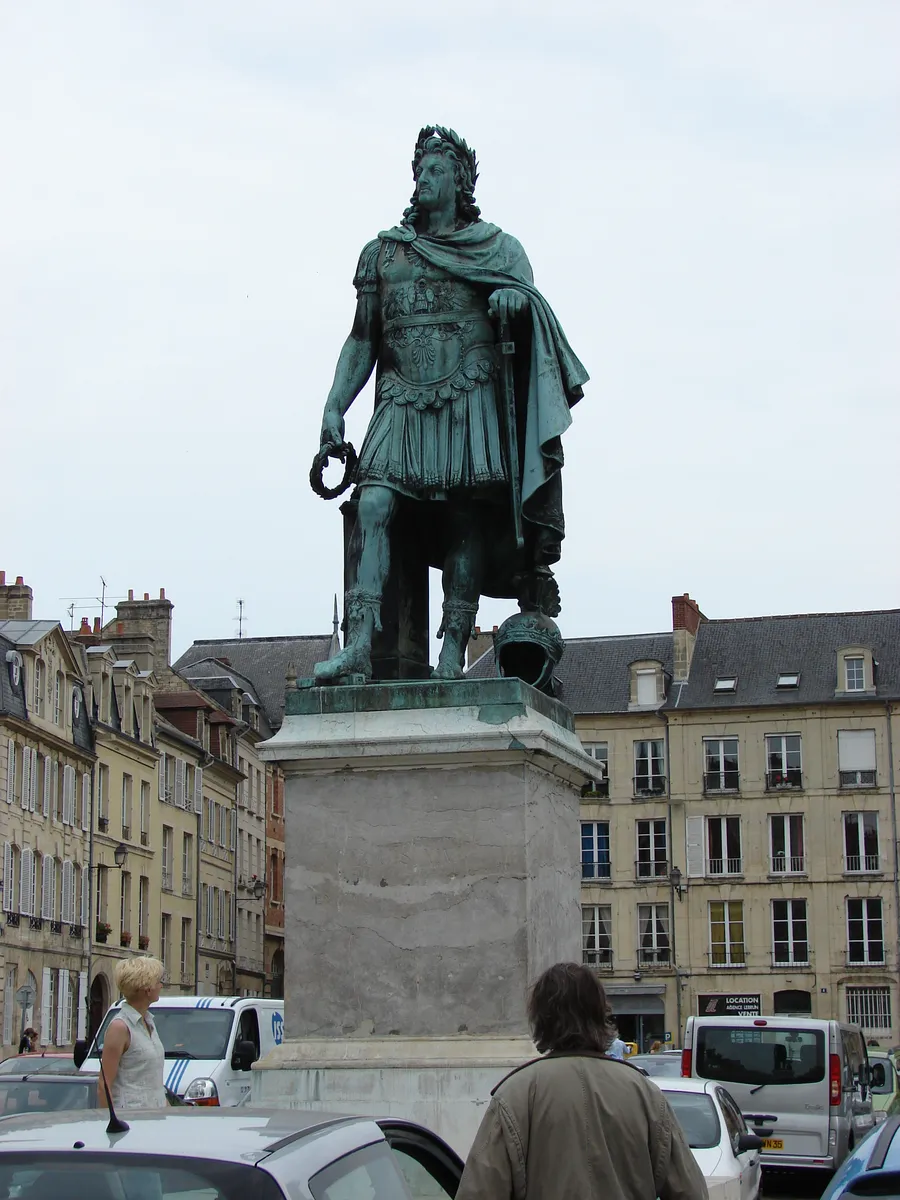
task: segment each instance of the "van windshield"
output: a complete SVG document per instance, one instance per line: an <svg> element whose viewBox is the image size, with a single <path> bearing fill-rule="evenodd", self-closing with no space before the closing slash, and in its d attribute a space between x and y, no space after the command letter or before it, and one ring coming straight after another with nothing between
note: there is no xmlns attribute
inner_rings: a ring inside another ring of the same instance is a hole
<svg viewBox="0 0 900 1200"><path fill-rule="evenodd" d="M698 1031L696 1055L696 1071L700 1077L734 1083L782 1085L816 1083L825 1078L825 1038L822 1030L733 1026L701 1026Z"/></svg>
<svg viewBox="0 0 900 1200"><path fill-rule="evenodd" d="M151 1013L168 1058L184 1058L221 1060L225 1057L231 1030L234 1020L234 1011L229 1009L198 1009L194 1007L177 1008L168 1006L163 1008L152 1008ZM97 1058L102 1050L105 1033L110 1021L117 1015L118 1009L113 1009L106 1017L91 1052L91 1057Z"/></svg>

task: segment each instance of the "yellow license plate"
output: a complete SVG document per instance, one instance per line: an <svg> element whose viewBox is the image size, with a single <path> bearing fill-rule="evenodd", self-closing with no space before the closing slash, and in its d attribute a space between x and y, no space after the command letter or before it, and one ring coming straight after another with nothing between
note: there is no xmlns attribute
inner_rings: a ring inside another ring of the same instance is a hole
<svg viewBox="0 0 900 1200"><path fill-rule="evenodd" d="M762 1149L765 1151L782 1151L784 1148L784 1143L783 1139L769 1138L763 1140L763 1144Z"/></svg>

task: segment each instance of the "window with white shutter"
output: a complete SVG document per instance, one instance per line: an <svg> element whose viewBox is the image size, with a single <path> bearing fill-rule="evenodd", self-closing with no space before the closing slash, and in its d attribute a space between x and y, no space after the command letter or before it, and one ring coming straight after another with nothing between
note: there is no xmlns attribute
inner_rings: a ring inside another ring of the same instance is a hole
<svg viewBox="0 0 900 1200"><path fill-rule="evenodd" d="M76 1006L77 1015L76 1026L76 1038L82 1040L86 1038L87 1028L87 971L79 971L78 976L78 984Z"/></svg>
<svg viewBox="0 0 900 1200"><path fill-rule="evenodd" d="M55 764L51 759L49 755L44 757L43 770L42 809L42 813L45 818L49 817L51 813L51 774L55 769Z"/></svg>
<svg viewBox="0 0 900 1200"><path fill-rule="evenodd" d="M13 850L11 842L4 842L3 874L3 911L8 912L14 911L15 888Z"/></svg>
<svg viewBox="0 0 900 1200"><path fill-rule="evenodd" d="M166 755L164 752L159 755L158 770L158 798L161 802L165 802L166 772Z"/></svg>
<svg viewBox="0 0 900 1200"><path fill-rule="evenodd" d="M177 808L185 808L185 762L181 759L176 759L175 764L175 782L174 787L175 793L174 802Z"/></svg>
<svg viewBox="0 0 900 1200"><path fill-rule="evenodd" d="M41 905L41 918L49 920L53 920L53 906L55 867L55 861L52 855L44 855L42 862Z"/></svg>
<svg viewBox="0 0 900 1200"><path fill-rule="evenodd" d="M82 773L82 800L81 827L84 832L90 831L90 806L91 784L91 776L89 772Z"/></svg>
<svg viewBox="0 0 900 1200"><path fill-rule="evenodd" d="M29 809L31 789L31 765L32 767L31 748L27 747L23 747L22 760L22 776L21 799L21 806L24 811Z"/></svg>
<svg viewBox="0 0 900 1200"><path fill-rule="evenodd" d="M195 768L194 775L193 804L193 810L195 814L201 814L202 810L202 800L203 770L199 766Z"/></svg>
<svg viewBox="0 0 900 1200"><path fill-rule="evenodd" d="M24 916L34 916L35 870L34 852L31 848L24 848L21 854L20 879L20 911Z"/></svg>
<svg viewBox="0 0 900 1200"><path fill-rule="evenodd" d="M52 973L50 968L44 967L42 971L40 1041L41 1045L49 1045L52 1041L51 1016L52 990Z"/></svg>
<svg viewBox="0 0 900 1200"><path fill-rule="evenodd" d="M6 789L6 797L7 803L12 803L15 796L16 751L16 744L11 738L8 742L7 768Z"/></svg>
<svg viewBox="0 0 900 1200"><path fill-rule="evenodd" d="M58 970L57 986L56 1043L60 1047L68 1044L70 1037L70 1020L71 1006L69 992L69 973L67 969Z"/></svg>
<svg viewBox="0 0 900 1200"><path fill-rule="evenodd" d="M704 818L700 816L692 816L685 819L686 836L686 874L690 877L703 876L705 872L704 837Z"/></svg>

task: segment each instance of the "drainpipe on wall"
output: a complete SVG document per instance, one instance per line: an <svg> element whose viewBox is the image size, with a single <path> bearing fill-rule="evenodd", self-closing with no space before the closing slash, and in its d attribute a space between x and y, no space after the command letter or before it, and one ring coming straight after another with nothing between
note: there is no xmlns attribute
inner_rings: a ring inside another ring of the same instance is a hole
<svg viewBox="0 0 900 1200"><path fill-rule="evenodd" d="M682 1037L682 1004L680 979L677 963L675 913L675 887L671 878L674 861L670 745L670 728L667 716L661 709L658 714L664 725L665 762L666 768L667 830L670 859L670 908L671 918L670 939L676 1003L677 1033L678 1044L680 1045Z"/></svg>
<svg viewBox="0 0 900 1200"><path fill-rule="evenodd" d="M895 913L895 931L897 954L895 970L900 969L900 847L898 847L898 834L892 724L892 707L890 701L886 701L888 763L889 771L889 787L893 850L893 874Z"/></svg>

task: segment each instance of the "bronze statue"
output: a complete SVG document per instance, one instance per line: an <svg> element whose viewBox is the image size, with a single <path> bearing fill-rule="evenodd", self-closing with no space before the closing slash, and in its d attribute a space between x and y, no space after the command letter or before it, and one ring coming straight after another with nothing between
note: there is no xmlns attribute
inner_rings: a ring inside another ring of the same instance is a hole
<svg viewBox="0 0 900 1200"><path fill-rule="evenodd" d="M570 348L550 306L534 286L529 261L517 240L481 219L473 192L478 173L475 154L454 131L431 125L420 132L413 161L415 192L399 226L382 233L363 248L354 280L358 299L353 327L342 349L324 412L320 448L312 479L329 458L353 456L344 439L344 414L376 369L375 409L357 460L350 458L347 475L355 474L357 508L349 549L345 648L315 669L317 682L372 676L372 645L381 626L382 606L404 507L414 506L416 550L425 565L441 567L444 596L441 651L434 678L459 679L481 594L516 599L522 612L550 618L559 613L559 592L550 567L560 558L564 526L561 488L562 438L588 375Z"/></svg>

